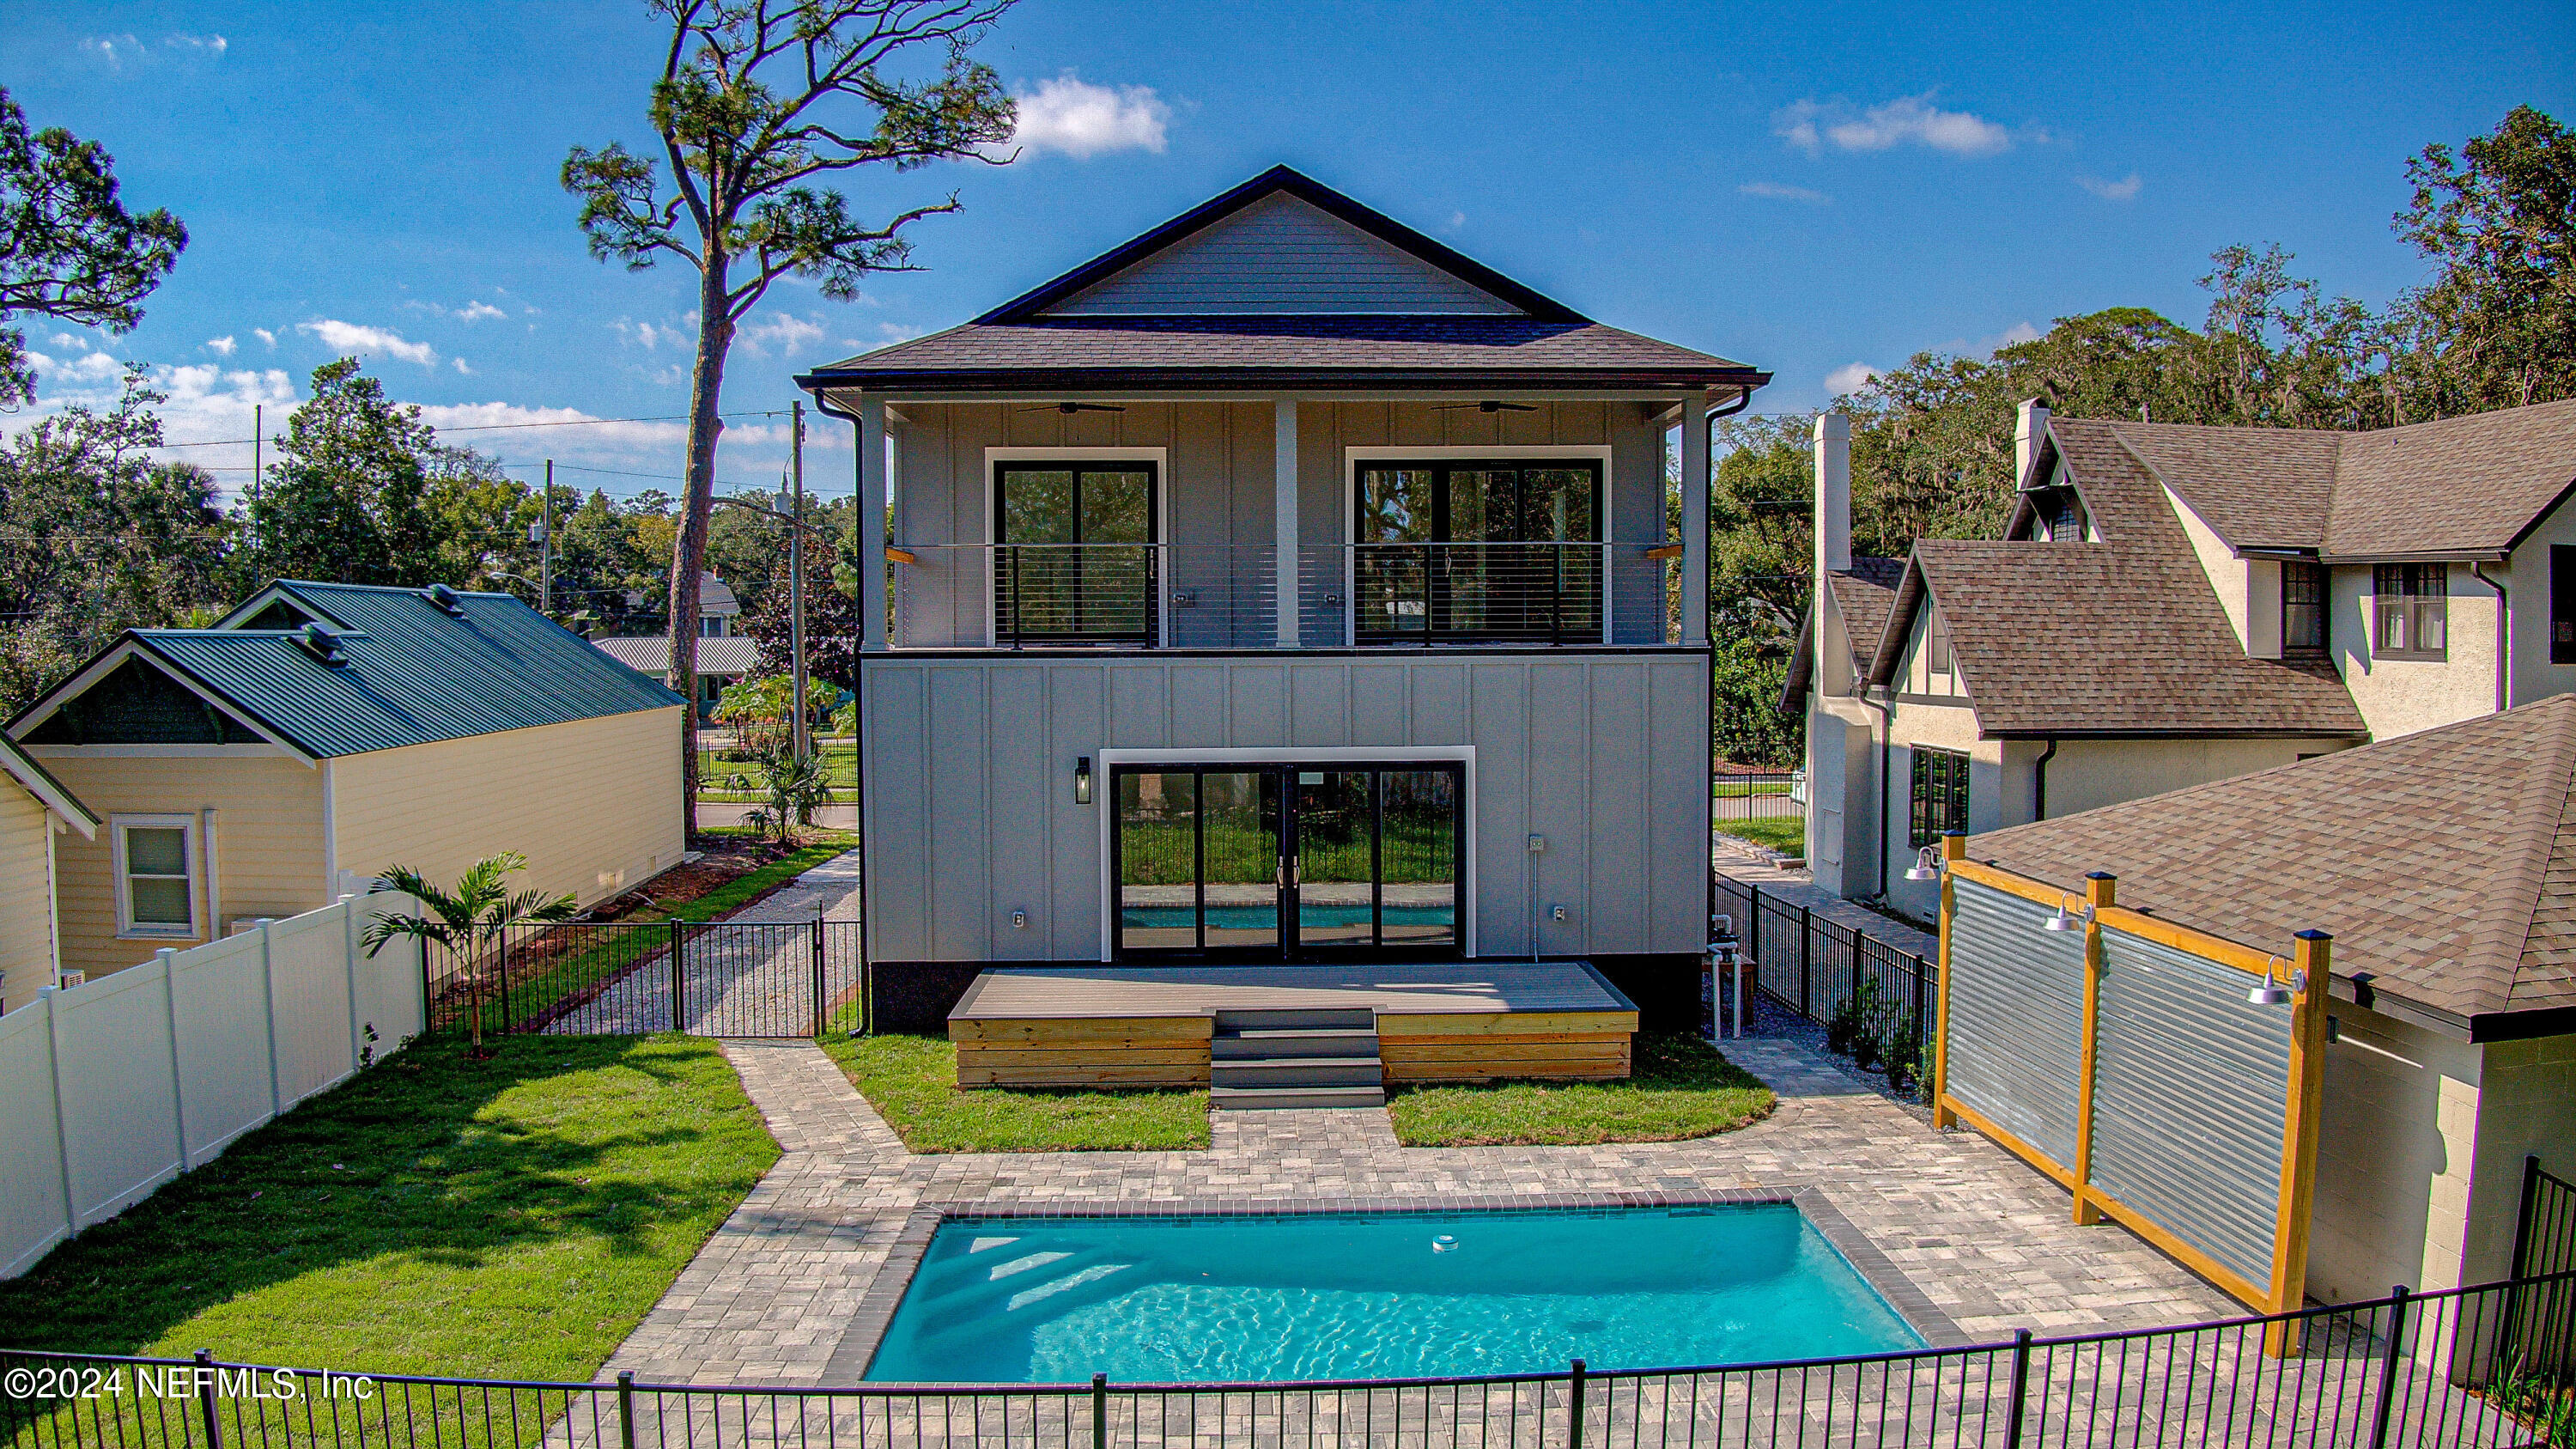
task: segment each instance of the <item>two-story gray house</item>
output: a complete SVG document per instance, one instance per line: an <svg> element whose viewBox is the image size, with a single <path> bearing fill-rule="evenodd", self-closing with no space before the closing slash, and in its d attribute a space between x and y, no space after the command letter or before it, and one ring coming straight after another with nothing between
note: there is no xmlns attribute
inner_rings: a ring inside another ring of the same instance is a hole
<svg viewBox="0 0 2576 1449"><path fill-rule="evenodd" d="M861 591L860 748L868 945L884 1023L931 1025L984 966L999 963L1268 964L1584 959L1645 1004L1692 990L1706 926L1709 750L1705 543L1708 414L1742 408L1767 373L1601 324L1285 167L1272 170L962 325L800 376L824 410L857 423L861 500L885 505L886 583ZM1668 447L1680 449L1682 537L1666 526Z"/></svg>

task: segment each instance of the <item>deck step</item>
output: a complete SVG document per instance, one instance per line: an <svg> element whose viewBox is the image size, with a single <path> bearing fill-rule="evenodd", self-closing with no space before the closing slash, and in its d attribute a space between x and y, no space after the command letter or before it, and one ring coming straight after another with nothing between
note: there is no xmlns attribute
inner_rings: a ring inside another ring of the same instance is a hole
<svg viewBox="0 0 2576 1449"><path fill-rule="evenodd" d="M1211 1055L1218 1060L1242 1058L1276 1059L1300 1057L1376 1056L1379 1049L1377 1033L1371 1028L1299 1028L1236 1029L1221 1031L1211 1041Z"/></svg>
<svg viewBox="0 0 2576 1449"><path fill-rule="evenodd" d="M1219 1035L1248 1030L1325 1029L1364 1029L1374 1032L1375 1012L1367 1008L1263 1008L1259 1009L1220 1009L1215 1013L1214 1028Z"/></svg>
<svg viewBox="0 0 2576 1449"><path fill-rule="evenodd" d="M1243 1088L1352 1086L1381 1087L1384 1067L1375 1052L1362 1056L1231 1059L1219 1057L1212 1060L1212 1081L1214 1086Z"/></svg>
<svg viewBox="0 0 2576 1449"><path fill-rule="evenodd" d="M1343 1086L1289 1087L1216 1087L1211 1090L1211 1106L1225 1110L1369 1107L1384 1106L1385 1098L1382 1086Z"/></svg>

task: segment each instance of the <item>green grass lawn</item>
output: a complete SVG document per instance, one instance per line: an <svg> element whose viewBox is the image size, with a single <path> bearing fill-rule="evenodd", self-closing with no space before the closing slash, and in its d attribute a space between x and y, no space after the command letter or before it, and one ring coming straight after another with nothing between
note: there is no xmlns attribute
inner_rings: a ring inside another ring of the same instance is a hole
<svg viewBox="0 0 2576 1449"><path fill-rule="evenodd" d="M1774 1094L1712 1047L1692 1036L1639 1034L1634 1041L1632 1078L1611 1082L1513 1082L1488 1085L1401 1086L1390 1091L1388 1110L1398 1139L1406 1146L1570 1145L1697 1138L1737 1129L1769 1115Z"/></svg>
<svg viewBox="0 0 2576 1449"><path fill-rule="evenodd" d="M495 1059L470 1063L457 1036L416 1045L234 1144L224 1155L56 1250L22 1278L0 1283L0 1347L181 1358L203 1347L220 1359L362 1371L581 1381L591 1376L779 1153L713 1041L678 1038L498 1038Z"/></svg>
<svg viewBox="0 0 2576 1449"><path fill-rule="evenodd" d="M1057 1091L956 1088L956 1050L950 1041L923 1036L891 1035L857 1038L836 1034L821 1045L911 1150L920 1153L1204 1149L1209 1145L1206 1090Z"/></svg>
<svg viewBox="0 0 2576 1449"><path fill-rule="evenodd" d="M1791 855L1801 855L1804 849L1804 820L1796 817L1768 817L1748 819L1720 819L1716 821L1716 831Z"/></svg>

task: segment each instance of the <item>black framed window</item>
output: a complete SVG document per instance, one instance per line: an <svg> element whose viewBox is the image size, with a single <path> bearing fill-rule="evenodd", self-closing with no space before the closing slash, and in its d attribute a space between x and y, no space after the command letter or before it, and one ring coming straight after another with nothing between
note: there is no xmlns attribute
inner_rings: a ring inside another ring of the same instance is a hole
<svg viewBox="0 0 2576 1449"><path fill-rule="evenodd" d="M1528 639L1598 639L1603 626L1602 505L1604 471L1599 459L1371 460L1357 465L1353 519L1355 636L1363 643Z"/></svg>
<svg viewBox="0 0 2576 1449"><path fill-rule="evenodd" d="M997 462L994 477L994 616L996 637L1006 643L1150 643L1155 639L1158 616L1158 468L1151 460Z"/></svg>
<svg viewBox="0 0 2576 1449"><path fill-rule="evenodd" d="M2285 657L2320 657L2326 652L2325 611L2326 572L2323 565L2313 560L2286 560L2281 563L2282 645Z"/></svg>
<svg viewBox="0 0 2576 1449"><path fill-rule="evenodd" d="M2382 657L2439 660L2447 656L2447 564L2437 563L2378 564L2374 568L2375 653Z"/></svg>
<svg viewBox="0 0 2576 1449"><path fill-rule="evenodd" d="M2553 664L2576 664L2576 546L2552 545L2550 549L2550 659Z"/></svg>
<svg viewBox="0 0 2576 1449"><path fill-rule="evenodd" d="M1918 850L1937 841L1948 832L1966 833L1969 828L1969 757L1964 753L1920 746L1911 747L1910 848Z"/></svg>

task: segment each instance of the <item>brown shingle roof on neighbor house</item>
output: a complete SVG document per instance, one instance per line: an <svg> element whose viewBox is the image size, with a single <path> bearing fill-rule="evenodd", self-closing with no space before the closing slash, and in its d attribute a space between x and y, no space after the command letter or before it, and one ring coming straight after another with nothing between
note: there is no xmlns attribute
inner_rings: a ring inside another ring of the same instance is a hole
<svg viewBox="0 0 2576 1449"><path fill-rule="evenodd" d="M2074 892L2092 870L2116 875L2120 904L2286 957L2295 931L2317 928L2333 934L2335 975L2362 982L2384 1010L2393 999L2475 1039L2576 1030L2576 725L2576 696L2559 695L2505 712L2236 778L1974 837L1968 855Z"/></svg>
<svg viewBox="0 0 2576 1449"><path fill-rule="evenodd" d="M2502 553L2576 483L2576 399L2364 432L2343 432L2106 421L2079 425L2106 433L2203 516L2235 548L2311 548L2330 558ZM2090 479L2077 470L2078 485L2091 503ZM2053 420L2052 433L2062 433L2070 420Z"/></svg>
<svg viewBox="0 0 2576 1449"><path fill-rule="evenodd" d="M1854 659L1865 666L1877 645L1895 601L1895 591L1907 566L1904 559L1855 557L1850 571L1830 574L1830 586L1850 640Z"/></svg>
<svg viewBox="0 0 2576 1449"><path fill-rule="evenodd" d="M1254 382L1279 375L1350 374L1335 380L1361 385L1380 375L1458 375L1463 382L1526 374L1532 381L1654 379L1677 385L1760 381L1768 377L1743 364L1595 323L1502 317L1225 316L1056 318L1001 324L968 324L819 367L803 382L820 387L936 387L1028 383L1029 377L1109 383L1189 378Z"/></svg>

